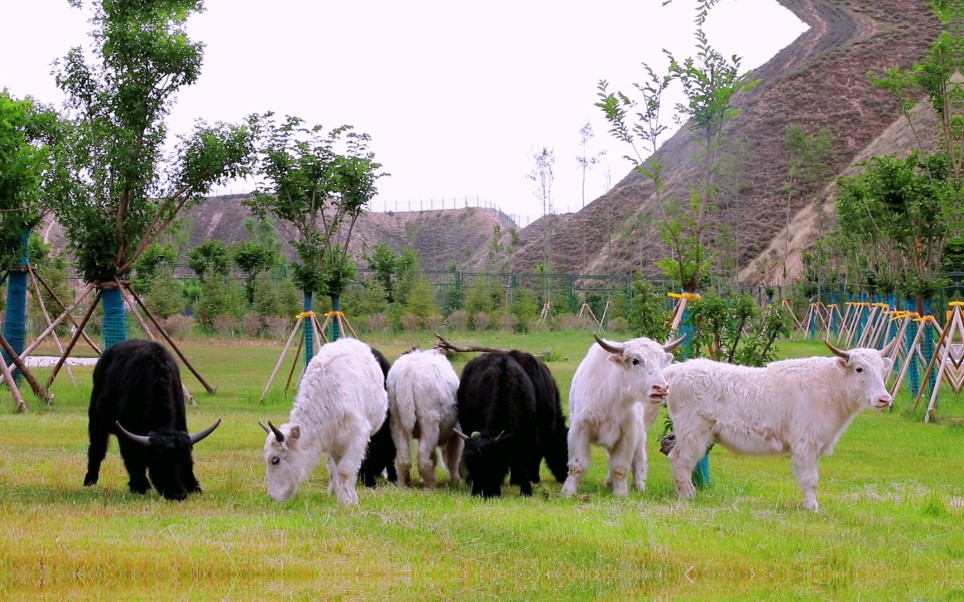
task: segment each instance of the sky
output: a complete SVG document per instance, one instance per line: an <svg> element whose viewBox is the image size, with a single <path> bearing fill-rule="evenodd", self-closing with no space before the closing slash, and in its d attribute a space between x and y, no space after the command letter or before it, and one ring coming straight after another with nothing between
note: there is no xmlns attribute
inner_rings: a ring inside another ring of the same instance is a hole
<svg viewBox="0 0 964 602"><path fill-rule="evenodd" d="M171 136L188 133L196 120L238 122L249 114L272 111L279 116L292 115L329 129L346 123L371 136L370 148L389 176L380 179L371 210L435 209L475 204L499 207L524 227L547 209L530 176L536 166L534 155L546 147L554 156L550 203L552 213L574 212L603 194L633 167L623 156L632 150L608 135L608 126L595 104L599 80L607 79L611 91L633 92L633 84L646 80L643 62L659 73L666 72L665 48L680 60L693 55L695 2L677 0L664 7L661 0L597 0L590 2L538 0L491 0L481 3L428 0L401 2L394 0L206 0L204 12L190 17L187 28L192 39L206 44L201 75L197 83L180 91L167 122ZM51 63L74 47L89 44L89 12L70 7L67 0L2 0L5 26L0 41L0 85L17 98L27 96L58 106L64 98L54 83ZM723 0L712 9L705 28L711 45L727 57L737 54L745 71L762 64L806 30L806 25L772 0ZM588 122L593 134L586 144L587 157L605 153L585 174L576 159L584 154L580 131ZM235 181L214 193L250 192L253 182ZM682 99L677 90L663 103L667 108Z"/></svg>

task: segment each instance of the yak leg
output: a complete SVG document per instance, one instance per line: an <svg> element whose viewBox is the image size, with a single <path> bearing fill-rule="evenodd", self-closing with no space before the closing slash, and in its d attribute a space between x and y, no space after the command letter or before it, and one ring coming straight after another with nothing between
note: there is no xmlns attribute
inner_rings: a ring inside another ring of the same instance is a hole
<svg viewBox="0 0 964 602"><path fill-rule="evenodd" d="M818 474L818 459L815 453L811 450L793 450L791 459L793 471L803 496L805 508L814 512L819 510L816 494L819 479Z"/></svg>
<svg viewBox="0 0 964 602"><path fill-rule="evenodd" d="M143 448L138 444L130 443L123 439L119 441L120 451L126 468L129 475L129 488L131 492L142 494L146 493L150 488L150 483L146 475L147 469L147 462L146 455Z"/></svg>
<svg viewBox="0 0 964 602"><path fill-rule="evenodd" d="M643 406L636 404L633 414L636 425L636 443L632 460L633 489L637 491L645 491L648 477L648 458L646 448L648 427L653 423L649 415L654 407L658 412L658 405L650 404Z"/></svg>
<svg viewBox="0 0 964 602"><path fill-rule="evenodd" d="M569 472L560 494L567 496L571 496L575 494L583 477L590 467L590 447L589 434L586 428L581 422L571 426L567 436L568 444L568 464Z"/></svg>
<svg viewBox="0 0 964 602"><path fill-rule="evenodd" d="M399 486L408 488L411 484L411 451L410 434L401 425L396 423L394 413L391 426L393 440L396 450L395 467Z"/></svg>
<svg viewBox="0 0 964 602"><path fill-rule="evenodd" d="M638 430L634 426L624 430L622 436L616 442L609 454L609 471L605 483L612 488L613 495L617 497L623 497L627 495L628 491L627 477L632 465L633 458L637 448Z"/></svg>
<svg viewBox="0 0 964 602"><path fill-rule="evenodd" d="M436 487L436 449L438 445L439 431L438 423L429 422L420 424L420 435L418 441L418 467L420 476L423 484L426 488L433 489Z"/></svg>
<svg viewBox="0 0 964 602"><path fill-rule="evenodd" d="M100 469L103 459L105 458L108 446L109 433L94 426L94 421L92 420L89 426L89 432L90 444L88 450L88 468L84 480L84 486L90 486L94 485L98 482Z"/></svg>
<svg viewBox="0 0 964 602"><path fill-rule="evenodd" d="M458 436L452 435L445 444L441 447L443 462L448 473L450 485L457 485L461 482L460 467L460 461L464 445L464 441Z"/></svg>
<svg viewBox="0 0 964 602"><path fill-rule="evenodd" d="M352 433L348 439L340 457L332 456L335 464L335 471L333 475L335 496L339 504L346 505L357 505L359 500L355 484L361 464L365 456L368 441L367 430L353 424L348 426Z"/></svg>
<svg viewBox="0 0 964 602"><path fill-rule="evenodd" d="M668 457L678 497L685 499L694 499L696 491L692 481L692 473L700 459L702 459L713 440L713 434L708 428L686 429L676 424L675 443Z"/></svg>

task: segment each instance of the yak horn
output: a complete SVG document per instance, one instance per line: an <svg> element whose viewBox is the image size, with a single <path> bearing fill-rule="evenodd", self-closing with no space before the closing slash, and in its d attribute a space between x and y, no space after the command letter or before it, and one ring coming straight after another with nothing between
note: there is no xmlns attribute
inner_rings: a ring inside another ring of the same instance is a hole
<svg viewBox="0 0 964 602"><path fill-rule="evenodd" d="M128 431L117 421L115 424L118 430L118 435L123 436L128 440L144 447L149 447L149 437L142 435L133 434Z"/></svg>
<svg viewBox="0 0 964 602"><path fill-rule="evenodd" d="M624 351L624 346L621 345L617 346L607 342L602 339L595 333L593 333L596 342L605 350L611 353L618 354L622 354Z"/></svg>
<svg viewBox="0 0 964 602"><path fill-rule="evenodd" d="M846 351L844 351L836 347L832 344L826 339L823 339L823 341L828 348L837 356L842 358L846 360L850 360L850 354Z"/></svg>
<svg viewBox="0 0 964 602"><path fill-rule="evenodd" d="M283 442L285 438L284 434L274 425L273 425L269 419L268 424L270 426L266 426L259 421L258 423L267 433L272 434L272 432L279 443Z"/></svg>
<svg viewBox="0 0 964 602"><path fill-rule="evenodd" d="M468 441L470 438L457 428L453 427L452 431L462 439L466 441Z"/></svg>
<svg viewBox="0 0 964 602"><path fill-rule="evenodd" d="M888 357L898 342L898 337L895 337L886 345L880 350L881 357Z"/></svg>
<svg viewBox="0 0 964 602"><path fill-rule="evenodd" d="M687 335L683 334L681 337L667 344L663 345L663 350L666 352L671 352L683 342Z"/></svg>
<svg viewBox="0 0 964 602"><path fill-rule="evenodd" d="M204 439L214 431L221 423L221 419L220 418L210 426L202 431L190 435L190 440L192 445L196 444Z"/></svg>

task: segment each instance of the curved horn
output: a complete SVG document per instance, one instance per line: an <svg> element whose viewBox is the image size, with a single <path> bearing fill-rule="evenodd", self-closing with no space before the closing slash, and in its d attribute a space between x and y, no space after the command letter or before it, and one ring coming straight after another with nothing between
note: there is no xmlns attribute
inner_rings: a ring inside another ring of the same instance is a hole
<svg viewBox="0 0 964 602"><path fill-rule="evenodd" d="M824 344L837 356L850 361L850 354L846 351L844 351L836 347L832 344L826 339L823 339Z"/></svg>
<svg viewBox="0 0 964 602"><path fill-rule="evenodd" d="M269 434L273 433L275 437L279 443L283 442L285 438L283 433L274 425L273 425L269 419L268 424L270 426L266 426L259 421L259 425Z"/></svg>
<svg viewBox="0 0 964 602"><path fill-rule="evenodd" d="M149 447L149 437L143 435L139 435L131 433L122 426L118 420L115 424L118 430L118 436L123 436L130 441L144 447Z"/></svg>
<svg viewBox="0 0 964 602"><path fill-rule="evenodd" d="M603 340L595 333L593 333L595 340L602 348L611 353L618 354L622 354L624 351L624 346L620 345L616 346Z"/></svg>
<svg viewBox="0 0 964 602"><path fill-rule="evenodd" d="M671 352L683 342L687 335L683 334L681 337L667 344L663 345L663 350L666 352Z"/></svg>
<svg viewBox="0 0 964 602"><path fill-rule="evenodd" d="M217 421L207 428L202 431L190 435L190 440L192 445L196 444L205 438L213 432L221 423L220 417Z"/></svg>
<svg viewBox="0 0 964 602"><path fill-rule="evenodd" d="M453 427L452 431L462 439L466 441L467 441L471 438L466 435L460 430L456 428Z"/></svg>
<svg viewBox="0 0 964 602"><path fill-rule="evenodd" d="M888 357L898 342L898 337L894 337L887 345L880 350L881 357Z"/></svg>

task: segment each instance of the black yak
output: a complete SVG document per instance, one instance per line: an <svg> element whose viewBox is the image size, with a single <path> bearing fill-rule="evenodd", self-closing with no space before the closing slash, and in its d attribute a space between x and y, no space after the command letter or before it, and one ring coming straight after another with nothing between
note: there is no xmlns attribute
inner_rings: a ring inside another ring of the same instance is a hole
<svg viewBox="0 0 964 602"><path fill-rule="evenodd" d="M521 495L532 495L533 469L538 467L541 455L537 414L537 393L533 382L521 364L507 352L494 352L481 355L469 361L463 369L457 394L459 432L465 441L463 459L473 494L487 498L501 495L501 487L511 468L511 483L519 485Z"/></svg>
<svg viewBox="0 0 964 602"><path fill-rule="evenodd" d="M130 340L117 343L105 350L95 366L89 413L89 433L88 468L84 480L85 487L97 484L101 464L106 454L110 433L117 435L121 455L130 478L129 485L130 491L143 494L153 485L166 499L185 500L189 493L200 492L201 488L194 474L192 452L193 445L205 438L220 424L220 419L206 429L196 434L190 434L187 429L185 405L178 365L170 353L161 344L143 340Z"/></svg>

